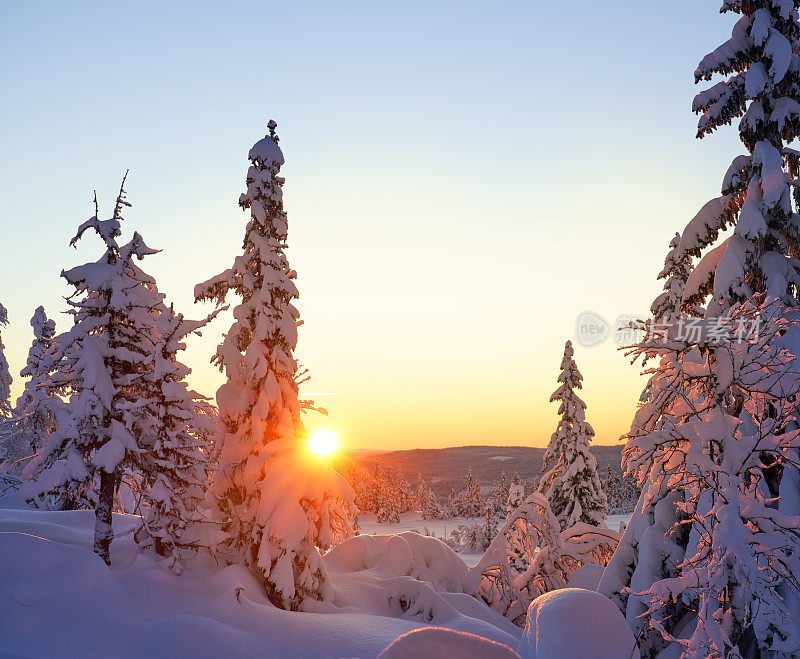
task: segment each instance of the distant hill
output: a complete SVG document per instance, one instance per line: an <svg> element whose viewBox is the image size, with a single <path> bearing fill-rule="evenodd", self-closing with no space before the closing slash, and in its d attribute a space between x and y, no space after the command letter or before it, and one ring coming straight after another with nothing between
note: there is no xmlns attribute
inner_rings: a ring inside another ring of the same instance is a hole
<svg viewBox="0 0 800 659"><path fill-rule="evenodd" d="M377 463L395 471L401 470L413 485L420 473L426 481L431 483L436 494L444 498L451 489L459 491L465 487L467 472L470 466L482 485L490 485L498 480L503 470L510 479L516 470L523 480L534 480L540 476L544 449L518 446L505 447L491 446L467 446L441 449L419 449L383 452L379 451L352 451L348 454L353 462L371 471ZM611 465L614 470L620 473L622 444L607 446L592 446L592 451L598 461L601 474L605 472L607 465Z"/></svg>

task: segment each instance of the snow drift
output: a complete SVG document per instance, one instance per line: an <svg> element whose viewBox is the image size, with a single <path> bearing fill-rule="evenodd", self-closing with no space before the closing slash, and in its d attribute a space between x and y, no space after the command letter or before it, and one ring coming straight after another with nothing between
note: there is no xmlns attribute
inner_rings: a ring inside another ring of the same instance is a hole
<svg viewBox="0 0 800 659"><path fill-rule="evenodd" d="M518 644L519 629L463 592L457 592L466 567L443 543L411 533L380 537L361 536L341 545L324 557L332 582L334 599L310 612L288 612L270 604L254 574L242 566L220 566L199 561L177 576L158 566L151 556L138 551L132 536L140 517L114 514L115 539L111 551L111 570L91 551L94 517L93 511L48 512L22 509L8 497L0 500L0 638L5 653L37 657L60 656L105 657L111 648L117 657L166 656L218 657L229 656L375 657L400 636L430 624L476 635L512 648Z"/></svg>

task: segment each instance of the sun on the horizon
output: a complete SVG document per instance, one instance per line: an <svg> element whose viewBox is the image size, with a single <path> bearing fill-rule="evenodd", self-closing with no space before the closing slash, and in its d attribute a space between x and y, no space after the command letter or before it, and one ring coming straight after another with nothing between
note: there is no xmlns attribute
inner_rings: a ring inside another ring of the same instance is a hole
<svg viewBox="0 0 800 659"><path fill-rule="evenodd" d="M321 429L312 433L308 442L310 450L316 455L322 457L326 457L331 455L337 450L339 442L336 433L329 429Z"/></svg>

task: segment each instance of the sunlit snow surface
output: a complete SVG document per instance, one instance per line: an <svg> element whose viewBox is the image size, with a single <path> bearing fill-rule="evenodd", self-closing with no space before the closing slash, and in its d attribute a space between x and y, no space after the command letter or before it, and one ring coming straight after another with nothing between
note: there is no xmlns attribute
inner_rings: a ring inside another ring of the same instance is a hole
<svg viewBox="0 0 800 659"><path fill-rule="evenodd" d="M21 503L8 497L0 500L0 653L33 657L271 656L294 657L375 657L401 634L430 625L476 634L516 649L521 631L466 594L441 592L450 586L459 565L451 555L412 536L390 541L381 538L355 541L337 560L327 559L335 594L334 604L320 605L314 613L287 612L273 607L263 596L257 582L247 570L234 566L197 565L177 577L159 567L151 557L139 554L130 534L139 518L115 514L111 570L90 550L94 517L92 511L46 512L25 509ZM408 561L423 555L430 582L408 577Z"/></svg>

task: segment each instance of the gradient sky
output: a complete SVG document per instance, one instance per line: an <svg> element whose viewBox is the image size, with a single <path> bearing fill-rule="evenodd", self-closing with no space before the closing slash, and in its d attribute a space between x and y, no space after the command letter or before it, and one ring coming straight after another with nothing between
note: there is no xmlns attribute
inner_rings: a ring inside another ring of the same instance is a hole
<svg viewBox="0 0 800 659"><path fill-rule="evenodd" d="M39 303L66 329L61 270L100 257L100 240L87 236L77 251L67 246L78 224L92 215L92 190L97 189L102 211L110 212L122 174L130 167L125 238L136 228L151 246L165 250L142 264L180 311L200 317L211 307L192 305L192 286L229 266L240 248L246 217L237 205L247 167L246 153L274 117L286 159L285 204L290 220L290 261L299 273L301 332L297 356L314 374L306 389L331 411L329 418L308 416L308 428L335 428L346 446L381 449L483 444L544 446L556 424L555 405L549 404L566 338L574 339L577 316L588 309L609 319L648 312L669 239L718 190L731 158L742 151L733 128L699 142L691 109L696 62L730 34L733 18L717 14L719 0L584 2L224 2L0 2L0 140L0 217L3 239L3 301L13 324L2 335L13 374L20 372L32 336L28 320ZM629 425L643 381L611 341L589 348L576 345L576 359L585 379L583 395L600 444L614 443ZM212 395L222 378L207 362L230 317L215 321L185 354L195 388Z"/></svg>

